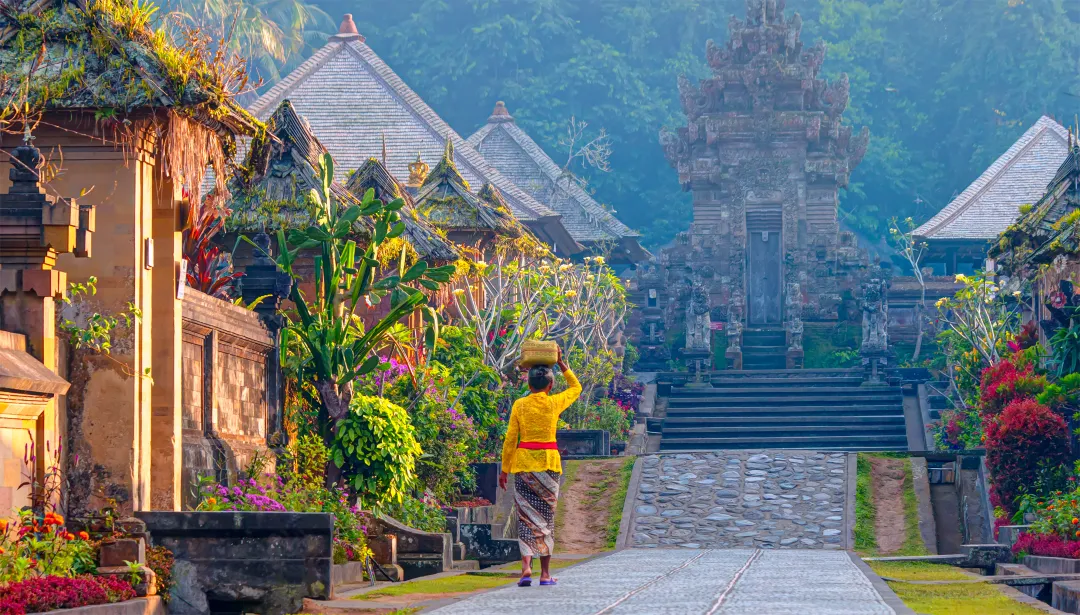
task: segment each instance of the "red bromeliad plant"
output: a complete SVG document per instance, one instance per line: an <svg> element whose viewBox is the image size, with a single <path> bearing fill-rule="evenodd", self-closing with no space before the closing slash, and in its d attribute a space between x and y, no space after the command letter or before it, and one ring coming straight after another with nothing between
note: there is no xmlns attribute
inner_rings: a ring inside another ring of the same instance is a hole
<svg viewBox="0 0 1080 615"><path fill-rule="evenodd" d="M243 274L239 272L234 272L229 255L212 243L213 238L223 229L225 218L229 212L210 207L203 207L190 216L189 226L183 232L183 256L187 264L186 282L188 286L209 295L226 300L232 299L235 292L236 282Z"/></svg>
<svg viewBox="0 0 1080 615"><path fill-rule="evenodd" d="M1069 461L1069 439L1067 427L1061 416L1031 398L1012 400L998 416L984 422L985 430L987 461L993 476L993 491L1001 505L1011 514L1015 509L1015 500L1023 490L1035 484L1042 469L1062 466Z"/></svg>

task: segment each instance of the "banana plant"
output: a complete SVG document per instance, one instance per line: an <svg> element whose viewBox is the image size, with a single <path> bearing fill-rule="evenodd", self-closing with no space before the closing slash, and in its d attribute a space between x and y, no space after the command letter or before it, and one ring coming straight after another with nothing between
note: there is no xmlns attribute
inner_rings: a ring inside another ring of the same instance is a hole
<svg viewBox="0 0 1080 615"><path fill-rule="evenodd" d="M454 266L431 267L422 260L407 268L404 249L396 267L383 267L378 254L388 241L401 236L405 229L400 212L405 203L400 198L388 203L375 199L373 190L368 190L359 204L344 203L332 195L334 164L330 155L323 155L319 171L320 187L311 191L310 199L316 210L315 222L305 229L278 230L277 237L280 253L276 260L279 267L298 282L303 281L294 268L301 253L314 253L314 294L306 297L298 283L293 284L290 295L296 314L283 330L282 348L287 347L294 336L309 354L304 372L310 375L319 400L318 428L328 447L333 445L340 423L349 413L355 379L380 367L380 358L376 351L385 345L395 324L419 309L425 325L425 345L433 349L439 335L439 319L423 290L435 291L450 280ZM387 299L391 305L387 314L366 328L357 308L377 304ZM327 482L336 483L341 469L331 461L328 468ZM368 236L361 248L353 238L359 234Z"/></svg>

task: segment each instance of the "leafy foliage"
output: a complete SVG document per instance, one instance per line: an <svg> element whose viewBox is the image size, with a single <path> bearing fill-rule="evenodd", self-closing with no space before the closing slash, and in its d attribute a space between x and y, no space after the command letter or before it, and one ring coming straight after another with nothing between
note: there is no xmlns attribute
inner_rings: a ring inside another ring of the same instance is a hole
<svg viewBox="0 0 1080 615"><path fill-rule="evenodd" d="M210 296L225 300L231 300L237 293L236 283L244 274L234 271L230 256L213 243L213 239L223 228L227 213L210 206L191 208L190 224L182 233L182 244L183 258L187 264L186 285Z"/></svg>
<svg viewBox="0 0 1080 615"><path fill-rule="evenodd" d="M334 465L344 470L352 485L360 495L371 498L376 502L400 501L415 481L415 467L422 451L416 440L409 415L403 408L382 398L356 394L352 399L350 412L339 424L337 437L330 448L331 459Z"/></svg>
<svg viewBox="0 0 1080 615"><path fill-rule="evenodd" d="M1065 422L1059 415L1032 399L1019 399L1009 404L996 419L986 422L986 440L987 462L992 471L993 481L992 489L1000 505L1008 511L1014 510L1016 499L1026 487L1035 483L1041 471L1066 464L1069 460L1069 439Z"/></svg>

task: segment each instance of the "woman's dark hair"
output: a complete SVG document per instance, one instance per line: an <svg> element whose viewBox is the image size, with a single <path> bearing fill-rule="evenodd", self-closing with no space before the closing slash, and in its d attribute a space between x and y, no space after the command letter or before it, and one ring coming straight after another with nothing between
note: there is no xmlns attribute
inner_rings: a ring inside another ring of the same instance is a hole
<svg viewBox="0 0 1080 615"><path fill-rule="evenodd" d="M535 365L529 369L528 378L528 385L532 391L543 391L554 383L554 379L552 367L547 365Z"/></svg>

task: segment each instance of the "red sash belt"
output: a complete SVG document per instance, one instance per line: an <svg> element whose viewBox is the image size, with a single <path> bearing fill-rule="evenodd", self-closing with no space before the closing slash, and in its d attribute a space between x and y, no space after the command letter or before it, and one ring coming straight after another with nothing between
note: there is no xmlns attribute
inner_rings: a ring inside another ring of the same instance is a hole
<svg viewBox="0 0 1080 615"><path fill-rule="evenodd" d="M553 441L549 442L522 441L518 443L517 448L531 450L558 450L557 443Z"/></svg>

